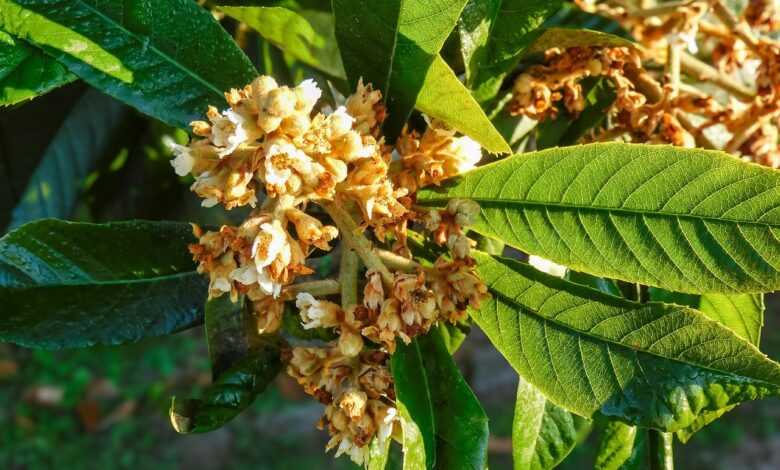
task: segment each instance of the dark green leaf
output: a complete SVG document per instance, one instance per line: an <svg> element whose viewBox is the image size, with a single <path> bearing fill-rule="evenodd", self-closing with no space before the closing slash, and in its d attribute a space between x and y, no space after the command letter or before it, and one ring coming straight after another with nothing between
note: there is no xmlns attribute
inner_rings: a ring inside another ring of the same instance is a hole
<svg viewBox="0 0 780 470"><path fill-rule="evenodd" d="M82 180L93 170L98 160L106 154L132 111L121 103L92 89L88 89L73 107L44 153L38 166L30 179L19 203L14 209L9 228L15 228L37 219L48 218L68 218L72 212L81 189Z"/></svg>
<svg viewBox="0 0 780 470"><path fill-rule="evenodd" d="M436 431L435 426L433 404L418 342L414 340L409 346L399 342L396 350L391 359L391 368L393 376L396 395L396 405L400 416L403 435L404 465L404 470L415 470L436 468Z"/></svg>
<svg viewBox="0 0 780 470"><path fill-rule="evenodd" d="M470 6L469 11L477 11L484 15L483 20L489 27L490 34L478 33L475 38L474 33L460 37L469 41L479 41L475 44L467 44L465 50L467 56L471 50L470 57L464 57L471 78L468 83L479 103L485 103L496 96L506 75L516 66L525 49L534 38L530 33L540 26L547 18L558 10L563 2L559 0L471 0L478 5ZM475 31L476 18L467 18L467 30Z"/></svg>
<svg viewBox="0 0 780 470"><path fill-rule="evenodd" d="M282 368L280 341L278 337L258 334L256 317L247 310L243 295L234 303L226 294L218 298L209 300L206 305L205 327L212 367L213 384L206 389L201 399L172 400L169 419L178 433L194 433L207 432L221 427L248 407L276 376Z"/></svg>
<svg viewBox="0 0 780 470"><path fill-rule="evenodd" d="M175 430L181 434L206 432L219 428L232 419L251 404L257 395L264 391L282 368L279 344L272 338L265 338L263 344L256 347L251 354L239 360L228 369L220 373L214 383L206 389L201 399L179 399L173 398L169 412L171 422Z"/></svg>
<svg viewBox="0 0 780 470"><path fill-rule="evenodd" d="M103 224L74 223L54 220L43 220L25 225L0 239L0 303L3 313L0 319L0 339L24 346L51 349L131 342L147 337L165 335L193 325L202 318L202 302L206 295L207 281L198 274L187 250L187 244L194 241L189 225L184 223L135 221Z"/></svg>
<svg viewBox="0 0 780 470"><path fill-rule="evenodd" d="M221 7L220 10L239 21L243 21L259 33L267 40L297 59L334 77L344 78L345 74L335 37L333 17L329 12L302 9L295 11L289 8L279 7Z"/></svg>
<svg viewBox="0 0 780 470"><path fill-rule="evenodd" d="M696 310L681 306L656 303L638 303L622 299L542 273L523 263L474 252L479 271L493 297L472 313L472 317L513 367L551 401L579 415L589 417L598 411L604 415L619 418L627 423L673 431L689 426L702 414L744 401L778 394L780 390L780 365L770 360L752 345Z"/></svg>
<svg viewBox="0 0 780 470"><path fill-rule="evenodd" d="M429 70L445 41L457 22L466 0L446 0L435 2L406 2L399 0L391 0L380 2L367 2L359 0L333 0L333 9L335 16L335 31L347 76L353 88L360 77L383 92L388 110L388 117L384 126L390 142L394 141L414 107Z"/></svg>
<svg viewBox="0 0 780 470"><path fill-rule="evenodd" d="M43 51L15 38L0 30L0 107L19 103L34 98L51 90L75 80L75 76L68 72L66 68L51 57L47 56Z"/></svg>
<svg viewBox="0 0 780 470"><path fill-rule="evenodd" d="M444 329L440 326L431 330L430 334L417 338L433 405L437 445L436 450L436 468L483 470L487 464L487 449L489 433L487 416L479 402L460 373L448 350L444 340Z"/></svg>
<svg viewBox="0 0 780 470"><path fill-rule="evenodd" d="M780 171L743 162L723 152L655 145L601 143L552 149L510 157L474 170L439 189L427 188L417 193L420 204L443 206L451 198L468 198L477 201L483 208L473 229L482 234L504 240L507 244L577 270L601 276L692 293L715 292L731 293L772 291L780 287Z"/></svg>
<svg viewBox="0 0 780 470"><path fill-rule="evenodd" d="M66 0L58 2L43 0L0 0L0 28L42 48L75 74L97 88L169 124L182 127L203 114L209 104L221 107L225 105L223 93L232 87L242 87L254 79L256 72L248 59L210 13L190 0L176 0L105 2L94 0Z"/></svg>
<svg viewBox="0 0 780 470"><path fill-rule="evenodd" d="M550 469L556 467L590 431L591 422L567 411L548 401L538 389L520 377L518 386L513 425L513 457L515 470L538 469Z"/></svg>

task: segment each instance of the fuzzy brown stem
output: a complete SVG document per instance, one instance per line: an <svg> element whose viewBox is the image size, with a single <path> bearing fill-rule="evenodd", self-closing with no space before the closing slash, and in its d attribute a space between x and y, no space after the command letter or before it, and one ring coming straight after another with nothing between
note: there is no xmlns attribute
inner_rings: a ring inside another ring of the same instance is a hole
<svg viewBox="0 0 780 470"><path fill-rule="evenodd" d="M306 292L316 297L338 294L341 290L341 282L331 279L316 281L304 282L293 284L284 287L283 293L293 297L299 293Z"/></svg>

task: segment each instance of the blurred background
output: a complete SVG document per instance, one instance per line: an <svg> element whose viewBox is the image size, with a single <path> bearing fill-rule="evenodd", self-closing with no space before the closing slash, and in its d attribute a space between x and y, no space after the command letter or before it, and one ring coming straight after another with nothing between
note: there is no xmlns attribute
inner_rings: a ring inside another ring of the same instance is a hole
<svg viewBox="0 0 780 470"><path fill-rule="evenodd" d="M86 468L241 469L355 468L346 458L335 459L323 452L327 436L313 427L321 414L321 405L304 396L296 384L283 375L251 408L224 428L204 435L177 435L168 422L167 411L171 396L196 396L211 379L202 328L196 328L170 337L152 339L123 347L56 351L29 350L0 343L0 469ZM177 177L170 166L165 140L186 141L186 134L145 118L110 98L80 84L73 84L17 107L0 109L0 228L2 232L39 217L55 215L80 221L103 221L142 218L222 223L242 214L201 208L197 197L188 191L188 181ZM675 458L679 469L780 469L780 403L776 398L742 405L697 434L687 446L676 445ZM456 356L464 375L486 408L491 421L490 463L493 469L511 468L511 425L517 378L512 370L476 327ZM780 301L769 297L761 349L774 358L780 358ZM599 434L597 426L586 442L575 450L560 468L591 468Z"/></svg>

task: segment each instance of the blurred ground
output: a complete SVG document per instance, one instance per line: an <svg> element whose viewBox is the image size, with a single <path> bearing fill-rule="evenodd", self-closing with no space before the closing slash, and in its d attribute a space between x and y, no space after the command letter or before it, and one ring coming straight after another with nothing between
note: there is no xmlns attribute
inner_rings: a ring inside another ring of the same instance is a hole
<svg viewBox="0 0 780 470"><path fill-rule="evenodd" d="M177 436L167 421L167 408L172 395L196 395L209 380L207 357L200 329L123 347L51 352L1 346L0 354L0 469L82 468L237 469L245 468L274 470L310 468L335 469L355 468L344 457L336 460L323 453L326 434L313 428L321 412L321 406L301 394L296 385L282 378L256 402L252 408L220 431L196 436ZM697 434L687 446L676 445L677 469L780 469L780 401L773 399L743 405ZM491 417L491 469L512 468L509 441L516 380L513 370L498 356L482 333L475 329L457 355L461 368ZM769 300L762 346L771 357L780 358L780 299ZM596 431L560 468L569 469L590 468L599 437Z"/></svg>

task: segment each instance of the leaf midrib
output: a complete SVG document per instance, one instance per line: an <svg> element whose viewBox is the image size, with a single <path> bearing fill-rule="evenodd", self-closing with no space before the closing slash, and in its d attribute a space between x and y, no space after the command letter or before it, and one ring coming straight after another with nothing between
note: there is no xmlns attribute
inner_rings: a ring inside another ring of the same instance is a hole
<svg viewBox="0 0 780 470"><path fill-rule="evenodd" d="M780 389L780 384L776 384L765 380L745 375L741 376L729 371L720 370L682 360L678 358L669 358L654 352L639 349L593 333L579 330L554 318L547 317L519 302L499 292L491 286L487 288L496 298L501 300L505 304L517 306L521 312L527 312L543 320L566 330L576 332L576 334L624 348L668 361L672 361L695 368L710 371L714 373L738 378L743 377L766 385L771 388ZM717 323L717 322L705 318L701 321ZM754 345L746 342L749 346L755 349Z"/></svg>
<svg viewBox="0 0 780 470"><path fill-rule="evenodd" d="M221 97L223 91L218 89L206 80L195 73L164 52L157 48L150 37L148 43L148 49L154 52L165 60L172 64L177 68L194 79ZM140 37L97 9L82 0L78 0L78 3L82 5L87 9L91 11L97 16L101 18L116 29L126 34L142 44L145 42ZM123 13L124 15L124 6Z"/></svg>
<svg viewBox="0 0 780 470"><path fill-rule="evenodd" d="M607 212L635 216L639 215L643 216L688 219L716 222L731 223L742 225L757 226L775 228L780 228L780 223L769 223L752 220L725 218L707 215L685 214L660 211L653 211L645 209L619 208L594 205L570 204L559 202L535 201L516 199L473 197L466 195L453 195L449 197L430 197L417 200L418 204L425 206L434 206L438 204L445 203L454 198L464 197L477 202L480 206L495 209L494 205L503 206L525 206L563 209L575 211Z"/></svg>

